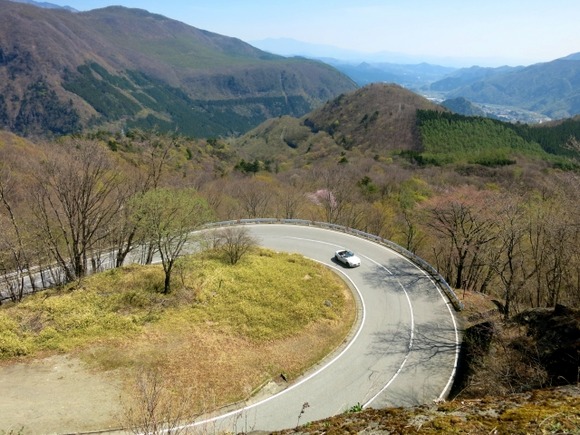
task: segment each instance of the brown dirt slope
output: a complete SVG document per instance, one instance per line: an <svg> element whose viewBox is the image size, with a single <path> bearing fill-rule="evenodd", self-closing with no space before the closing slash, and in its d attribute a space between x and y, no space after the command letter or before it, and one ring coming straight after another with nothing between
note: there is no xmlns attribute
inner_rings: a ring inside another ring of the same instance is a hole
<svg viewBox="0 0 580 435"><path fill-rule="evenodd" d="M421 96L394 84L383 84L375 83L337 98L311 113L304 122L314 130L323 130L332 135L337 143L347 149L357 147L364 150L372 148L378 151L399 150L414 150L419 146L419 140L415 127L417 110L447 110Z"/></svg>

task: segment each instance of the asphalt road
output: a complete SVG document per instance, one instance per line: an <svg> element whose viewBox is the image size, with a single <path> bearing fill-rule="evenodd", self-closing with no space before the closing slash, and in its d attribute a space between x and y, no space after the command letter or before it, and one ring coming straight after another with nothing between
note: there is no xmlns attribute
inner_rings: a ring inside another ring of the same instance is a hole
<svg viewBox="0 0 580 435"><path fill-rule="evenodd" d="M405 258L383 246L348 234L314 227L270 224L266 225L245 225L263 246L274 250L298 253L327 265L345 276L359 297L359 320L350 341L318 366L283 390L270 396L258 395L252 403L218 416L207 416L189 425L200 430L216 432L233 432L270 431L291 428L338 414L356 405L377 408L419 405L445 398L452 384L459 351L459 335L452 305L426 273ZM333 260L334 252L340 248L352 249L361 259L361 267L348 270Z"/></svg>

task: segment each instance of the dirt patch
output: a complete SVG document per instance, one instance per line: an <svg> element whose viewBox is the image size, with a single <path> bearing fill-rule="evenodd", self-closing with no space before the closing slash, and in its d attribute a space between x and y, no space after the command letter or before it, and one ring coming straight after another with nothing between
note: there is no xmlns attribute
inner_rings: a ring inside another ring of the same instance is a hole
<svg viewBox="0 0 580 435"><path fill-rule="evenodd" d="M119 427L118 416L121 410L120 395L121 377L118 372L97 373L92 371L80 360L69 356L59 355L33 361L0 366L0 385L2 391L0 395L0 433L36 434L63 433L74 433L102 429L111 429Z"/></svg>
<svg viewBox="0 0 580 435"><path fill-rule="evenodd" d="M163 381L169 383L174 394L180 398L189 397L188 410L195 415L211 411L241 400L248 400L258 392L257 387L273 384L277 390L286 387L305 370L312 367L338 346L346 344L344 340L355 315L354 307L350 306L344 319L338 322L322 322L311 325L297 336L260 345L235 337L213 332L209 328L171 336L151 337L139 340L131 347L117 348L114 355L112 347L88 349L80 354L82 359L69 355L54 356L27 362L0 365L0 434L37 434L115 431L128 424L123 415L130 398L138 397L133 388L141 368L148 366L135 364L122 370L102 370L96 362L104 363L102 353L145 363L146 357L158 362L154 366L162 369ZM260 390L260 396L269 392ZM280 375L287 379L279 380Z"/></svg>

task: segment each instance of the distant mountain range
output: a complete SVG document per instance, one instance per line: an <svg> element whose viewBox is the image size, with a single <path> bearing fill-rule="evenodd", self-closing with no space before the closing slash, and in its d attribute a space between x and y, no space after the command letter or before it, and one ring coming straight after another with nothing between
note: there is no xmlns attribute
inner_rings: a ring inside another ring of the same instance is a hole
<svg viewBox="0 0 580 435"><path fill-rule="evenodd" d="M489 58L438 56L412 55L407 53L387 51L372 52L362 51L362 46L360 51L345 49L329 45L315 44L288 38L265 38L267 39L247 41L252 45L265 51L289 57L298 56L321 59L325 58L338 60L342 62L354 64L365 62L372 64L383 63L407 65L425 63L437 65L445 65L452 68L459 68L468 65L488 64L499 65L506 65L506 59Z"/></svg>
<svg viewBox="0 0 580 435"><path fill-rule="evenodd" d="M382 53L365 61L353 60L354 52L328 51L329 47L319 46L319 58L286 57L259 49L240 40L198 29L174 20L139 9L112 7L83 12L30 0L0 1L0 127L24 135L66 134L87 129L156 128L163 131L176 131L196 137L240 135L267 119L284 115L301 116L335 97L371 83L396 83L436 102L450 101L445 107L467 115L479 114L509 120L532 122L570 117L580 113L580 52L551 62L520 66L454 68L424 62L410 63L395 63L410 58L394 53ZM349 61L328 55L345 56Z"/></svg>
<svg viewBox="0 0 580 435"><path fill-rule="evenodd" d="M486 69L474 67L457 71L445 78L430 85L430 90L442 91L447 98L463 97L473 102L481 104L490 104L516 107L540 113L554 119L565 118L580 114L580 53L549 62L531 65L527 67Z"/></svg>
<svg viewBox="0 0 580 435"><path fill-rule="evenodd" d="M580 52L553 61L525 66L516 66L486 67L474 66L467 68L445 67L412 57L406 57L398 53L384 53L366 54L350 51L342 51L332 47L306 44L298 41L269 39L261 41L254 41L254 45L273 53L287 55L294 53L326 62L349 76L360 86L376 82L395 83L438 101L449 99L464 98L480 106L503 106L494 108L480 108L484 114L513 120L532 121L548 118L559 119L573 116L580 113Z"/></svg>
<svg viewBox="0 0 580 435"><path fill-rule="evenodd" d="M113 7L75 13L68 11L0 0L0 127L23 135L66 134L88 128L115 128L136 127L175 131L198 137L221 136L243 133L266 119L286 114L300 116L339 94L355 89L356 85L350 78L322 62L305 59L289 59L262 51L237 39L201 30L144 10Z"/></svg>

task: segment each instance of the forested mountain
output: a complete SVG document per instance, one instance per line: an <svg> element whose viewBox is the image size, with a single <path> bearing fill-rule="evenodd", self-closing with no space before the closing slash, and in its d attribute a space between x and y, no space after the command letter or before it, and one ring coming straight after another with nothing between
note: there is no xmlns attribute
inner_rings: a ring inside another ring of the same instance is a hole
<svg viewBox="0 0 580 435"><path fill-rule="evenodd" d="M501 67L497 68L473 66L472 67L459 69L449 74L442 79L435 82L430 85L430 90L437 91L447 92L456 90L463 87L471 85L482 80L509 72L516 71L521 69L524 67Z"/></svg>
<svg viewBox="0 0 580 435"><path fill-rule="evenodd" d="M430 85L432 90L445 92L446 98L464 97L472 102L517 107L543 114L554 119L567 118L580 113L580 60L577 53L569 56L549 62L535 64L525 67L480 68L476 67L460 70L445 78Z"/></svg>
<svg viewBox="0 0 580 435"><path fill-rule="evenodd" d="M269 120L238 139L236 143L241 153L248 159L260 159L298 167L308 163L336 162L349 158L384 156L397 151L418 149L420 143L418 133L415 127L417 121L416 114L418 109L445 110L445 109L398 85L372 84L338 97L300 119L288 117Z"/></svg>
<svg viewBox="0 0 580 435"><path fill-rule="evenodd" d="M159 128L201 137L235 134L246 131L268 118L287 114L301 116L331 98L356 88L354 82L328 65L304 59L288 59L263 52L239 40L194 28L173 20L141 10L113 7L78 13L63 10L38 8L34 6L0 0L0 127L25 135L52 133L65 134L93 126Z"/></svg>
<svg viewBox="0 0 580 435"><path fill-rule="evenodd" d="M515 164L518 158L522 157L542 160L551 164L577 167L579 158L578 143L580 136L580 122L577 118L545 125L512 124L479 116L463 116L450 113L443 107L397 85L373 84L340 96L301 118L284 117L267 121L238 139L236 144L246 161L260 160L278 165L299 167L314 163L359 161L363 159L387 160L395 158L403 158L420 165L473 164L491 167Z"/></svg>

